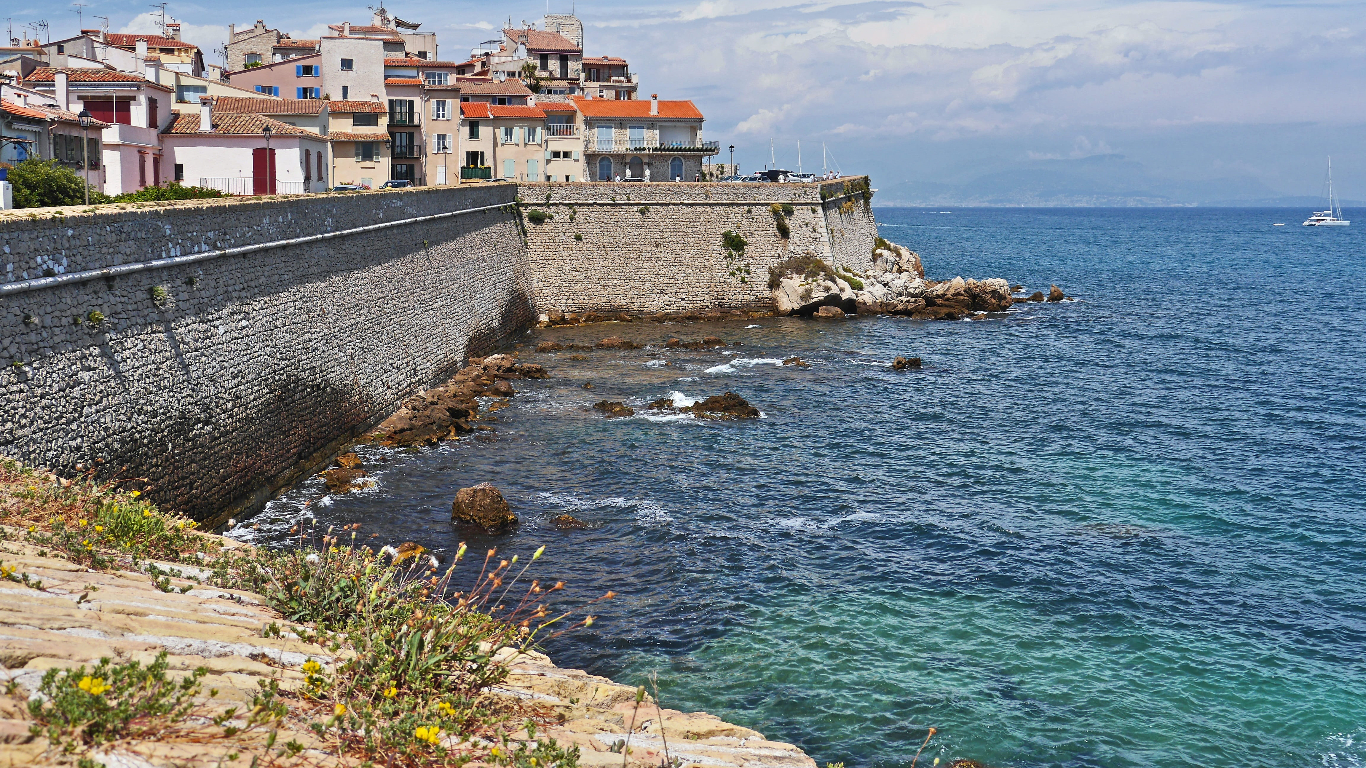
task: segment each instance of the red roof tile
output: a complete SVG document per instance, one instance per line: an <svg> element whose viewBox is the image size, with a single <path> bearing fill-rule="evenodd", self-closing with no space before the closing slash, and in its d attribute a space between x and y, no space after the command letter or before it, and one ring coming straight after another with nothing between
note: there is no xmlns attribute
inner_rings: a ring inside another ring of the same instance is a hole
<svg viewBox="0 0 1366 768"><path fill-rule="evenodd" d="M385 66L406 66L427 67L446 68L460 66L462 63L429 60L412 57L405 58L385 58Z"/></svg>
<svg viewBox="0 0 1366 768"><path fill-rule="evenodd" d="M359 142L382 141L390 137L387 133L371 133L331 131L326 138L330 141L335 142Z"/></svg>
<svg viewBox="0 0 1366 768"><path fill-rule="evenodd" d="M496 95L519 96L530 96L531 92L524 83L519 80L514 79L499 83L488 79L457 78L457 82L461 89L463 94L472 95Z"/></svg>
<svg viewBox="0 0 1366 768"><path fill-rule="evenodd" d="M304 48L315 49L320 45L320 40L291 39L283 38L276 43L273 47L298 48Z"/></svg>
<svg viewBox="0 0 1366 768"><path fill-rule="evenodd" d="M510 39L524 43L529 51L579 52L581 49L568 39L556 32L549 32L531 29L506 29L505 33Z"/></svg>
<svg viewBox="0 0 1366 768"><path fill-rule="evenodd" d="M383 103L372 101L348 100L333 100L328 102L329 112L346 114L351 113L387 113L387 108Z"/></svg>
<svg viewBox="0 0 1366 768"><path fill-rule="evenodd" d="M576 112L577 108L574 104L565 102L538 101L537 106L545 112Z"/></svg>
<svg viewBox="0 0 1366 768"><path fill-rule="evenodd" d="M461 105L462 116L468 119L492 119L492 114L489 109L490 105L485 102L462 102Z"/></svg>
<svg viewBox="0 0 1366 768"><path fill-rule="evenodd" d="M581 62L586 65L590 64L607 65L619 65L623 66L627 65L627 60L620 58L603 56L605 57L584 57Z"/></svg>
<svg viewBox="0 0 1366 768"><path fill-rule="evenodd" d="M3 99L0 103L0 110L16 116L34 119L48 119L49 116L44 112Z"/></svg>
<svg viewBox="0 0 1366 768"><path fill-rule="evenodd" d="M198 46L179 40L152 34L130 34L110 33L105 36L105 42L115 47L132 49L136 48L136 43L141 40L147 41L148 49L159 48L170 48L197 49Z"/></svg>
<svg viewBox="0 0 1366 768"><path fill-rule="evenodd" d="M545 113L538 107L533 106L511 105L496 105L490 104L488 107L493 118L545 118Z"/></svg>
<svg viewBox="0 0 1366 768"><path fill-rule="evenodd" d="M422 85L422 80L415 78L385 78L385 85Z"/></svg>
<svg viewBox="0 0 1366 768"><path fill-rule="evenodd" d="M140 75L112 70L94 69L73 69L69 68L57 69L44 67L33 70L24 80L30 82L53 82L58 71L65 72L68 76L68 82L74 83L81 82L148 82L145 77Z"/></svg>
<svg viewBox="0 0 1366 768"><path fill-rule="evenodd" d="M650 115L651 104L650 100L631 100L587 99L575 97L574 102L579 111L587 117L667 119L704 119L702 114L690 100L658 101L658 115Z"/></svg>
<svg viewBox="0 0 1366 768"><path fill-rule="evenodd" d="M319 115L330 102L317 99L279 99L256 97L219 96L214 99L214 111L229 114L266 114Z"/></svg>
<svg viewBox="0 0 1366 768"><path fill-rule="evenodd" d="M322 140L321 136L280 121L256 114L213 114L212 119L213 135L253 135L260 136L264 127L269 125L273 136L298 136L311 137ZM187 113L174 112L175 117L161 134L188 135L209 135L200 131L200 116L199 112Z"/></svg>

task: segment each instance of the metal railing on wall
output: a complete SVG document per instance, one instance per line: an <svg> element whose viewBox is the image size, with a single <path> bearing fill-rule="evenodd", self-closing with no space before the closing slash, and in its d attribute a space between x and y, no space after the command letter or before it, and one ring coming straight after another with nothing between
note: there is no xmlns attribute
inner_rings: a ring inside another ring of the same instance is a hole
<svg viewBox="0 0 1366 768"><path fill-rule="evenodd" d="M250 196L255 194L255 179L251 177L200 177L199 186L214 189L226 194ZM275 190L272 194L308 194L308 182L280 180L275 181Z"/></svg>

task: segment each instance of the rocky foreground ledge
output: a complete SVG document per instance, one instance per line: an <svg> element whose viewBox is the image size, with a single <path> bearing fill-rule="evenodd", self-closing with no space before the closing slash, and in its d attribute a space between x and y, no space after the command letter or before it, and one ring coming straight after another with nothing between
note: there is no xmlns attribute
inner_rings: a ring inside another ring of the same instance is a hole
<svg viewBox="0 0 1366 768"><path fill-rule="evenodd" d="M304 623L288 621L265 594L215 585L212 561L250 554L252 548L216 537L159 527L147 537L184 544L187 536L208 544L191 549L200 565L147 558L113 567L94 545L127 535L133 522L158 523L161 513L128 498L77 493L68 482L39 472L17 475L8 461L0 493L0 613L0 766L65 766L123 768L186 766L346 766L363 764L356 714L389 712L390 720L370 721L402 754L370 754L371 763L411 766L486 765L562 768L573 766L745 766L813 768L814 761L792 745L765 740L758 732L704 714L662 709L644 691L556 665L533 650L482 648L499 674L472 699L443 697L432 710L452 716L443 728L410 710L428 703L403 704L402 682L375 681L372 703L353 679L344 705L340 693L347 663L364 662L366 651ZM475 707L483 724L457 737L448 733L459 719L449 703ZM158 695L176 695L173 705L114 712L117 702L148 701ZM24 510L71 518L71 527L25 523ZM392 568L396 572L408 564L377 560L365 570ZM273 577L287 583L285 561L277 559ZM141 669L146 679L134 686L128 669ZM55 549L70 546L87 553L73 557ZM424 609L420 604L407 623L421 622ZM317 553L297 562L317 564Z"/></svg>

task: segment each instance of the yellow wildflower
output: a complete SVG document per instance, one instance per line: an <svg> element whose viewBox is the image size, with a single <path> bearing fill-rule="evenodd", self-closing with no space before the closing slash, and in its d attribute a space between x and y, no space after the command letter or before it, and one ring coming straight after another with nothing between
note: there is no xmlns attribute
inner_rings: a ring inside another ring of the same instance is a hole
<svg viewBox="0 0 1366 768"><path fill-rule="evenodd" d="M79 526L84 527L86 527L88 524L87 520L83 519L79 520Z"/></svg>
<svg viewBox="0 0 1366 768"><path fill-rule="evenodd" d="M134 490L130 492L130 497L132 498L136 498L141 495L141 492L137 490Z"/></svg>
<svg viewBox="0 0 1366 768"><path fill-rule="evenodd" d="M99 525L94 526L94 530L98 533L104 531L103 526Z"/></svg>
<svg viewBox="0 0 1366 768"><path fill-rule="evenodd" d="M334 706L334 714L338 717L342 716L346 714L347 710L346 705L339 703Z"/></svg>
<svg viewBox="0 0 1366 768"><path fill-rule="evenodd" d="M448 717L454 717L456 713L454 708L448 703L443 701L443 702L438 703L437 708L440 713Z"/></svg>
<svg viewBox="0 0 1366 768"><path fill-rule="evenodd" d="M305 673L310 675L319 673L322 669L320 663L315 660L308 660L303 664L302 669Z"/></svg>
<svg viewBox="0 0 1366 768"><path fill-rule="evenodd" d="M83 540L83 546L88 549L92 549L93 548L88 539L87 540Z"/></svg>
<svg viewBox="0 0 1366 768"><path fill-rule="evenodd" d="M396 687L391 685L384 692L384 696L387 698L391 698L395 697L398 691Z"/></svg>
<svg viewBox="0 0 1366 768"><path fill-rule="evenodd" d="M440 728L434 726L428 727L424 726L420 726L415 729L414 735L416 739L435 745L439 743Z"/></svg>
<svg viewBox="0 0 1366 768"><path fill-rule="evenodd" d="M143 513L143 517L145 518L149 518L153 515L152 514L150 510L144 510Z"/></svg>
<svg viewBox="0 0 1366 768"><path fill-rule="evenodd" d="M494 758L498 758L502 756L501 750L497 746L491 749L491 754Z"/></svg>
<svg viewBox="0 0 1366 768"><path fill-rule="evenodd" d="M31 533L35 532L36 528L36 526L34 525L30 525L27 532Z"/></svg>
<svg viewBox="0 0 1366 768"><path fill-rule="evenodd" d="M14 573L15 569L13 566L0 566L0 578L7 579Z"/></svg>
<svg viewBox="0 0 1366 768"><path fill-rule="evenodd" d="M112 687L106 683L103 678L92 677L88 675L82 678L78 683L78 687L82 690L93 695L101 695Z"/></svg>

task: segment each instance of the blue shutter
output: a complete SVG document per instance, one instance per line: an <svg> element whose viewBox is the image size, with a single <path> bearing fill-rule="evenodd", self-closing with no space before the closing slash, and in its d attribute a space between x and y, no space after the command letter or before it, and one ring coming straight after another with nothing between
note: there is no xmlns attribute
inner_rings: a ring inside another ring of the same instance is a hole
<svg viewBox="0 0 1366 768"><path fill-rule="evenodd" d="M304 95L304 88L298 87L296 90L296 99L301 99L305 98Z"/></svg>
<svg viewBox="0 0 1366 768"><path fill-rule="evenodd" d="M257 85L254 90L258 93L263 93L263 88L261 85Z"/></svg>
<svg viewBox="0 0 1366 768"><path fill-rule="evenodd" d="M303 77L303 65L296 65L296 77Z"/></svg>

